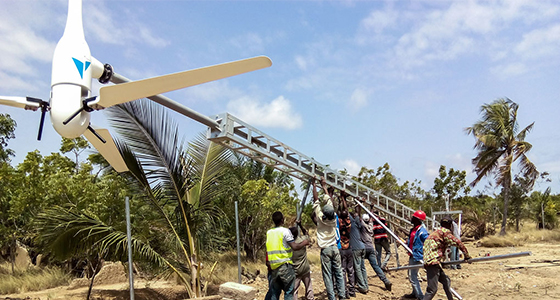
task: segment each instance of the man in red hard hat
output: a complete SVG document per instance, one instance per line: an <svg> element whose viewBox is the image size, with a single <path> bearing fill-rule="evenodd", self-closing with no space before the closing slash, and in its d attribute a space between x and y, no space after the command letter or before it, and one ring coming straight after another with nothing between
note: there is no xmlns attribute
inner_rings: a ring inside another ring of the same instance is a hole
<svg viewBox="0 0 560 300"><path fill-rule="evenodd" d="M426 215L423 211L419 210L412 215L411 222L414 227L410 230L408 242L408 247L413 251L409 255L409 265L413 265L422 264L423 256L423 250L424 242L429 235L426 228L424 227L423 222L426 218ZM424 296L420 284L418 277L419 269L410 269L408 272L408 277L413 289L412 293L404 296L406 298L419 299L423 299Z"/></svg>

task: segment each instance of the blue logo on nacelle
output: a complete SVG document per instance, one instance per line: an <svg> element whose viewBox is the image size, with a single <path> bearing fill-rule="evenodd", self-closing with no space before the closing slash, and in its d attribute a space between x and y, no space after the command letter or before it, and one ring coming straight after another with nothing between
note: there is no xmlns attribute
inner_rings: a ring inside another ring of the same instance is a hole
<svg viewBox="0 0 560 300"><path fill-rule="evenodd" d="M83 78L83 74L89 67L91 63L92 62L86 61L85 62L85 67L83 62L75 58L72 58L78 70L82 80Z"/></svg>

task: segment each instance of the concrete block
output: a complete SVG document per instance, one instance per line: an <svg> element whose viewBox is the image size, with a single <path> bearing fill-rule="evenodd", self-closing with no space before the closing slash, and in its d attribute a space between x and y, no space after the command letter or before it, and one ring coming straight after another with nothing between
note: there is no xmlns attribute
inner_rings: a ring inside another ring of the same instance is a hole
<svg viewBox="0 0 560 300"><path fill-rule="evenodd" d="M258 290L256 288L249 286L233 282L227 282L219 286L219 293L223 298L227 298L239 300L252 300L256 298Z"/></svg>

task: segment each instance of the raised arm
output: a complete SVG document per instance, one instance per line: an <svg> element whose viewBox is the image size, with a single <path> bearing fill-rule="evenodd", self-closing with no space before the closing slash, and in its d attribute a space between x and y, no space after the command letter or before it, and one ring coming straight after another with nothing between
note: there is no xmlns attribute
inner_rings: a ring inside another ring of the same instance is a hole
<svg viewBox="0 0 560 300"><path fill-rule="evenodd" d="M306 229L302 226L301 221L297 221L299 222L296 222L298 226L301 230L303 234L304 235L308 235L308 233Z"/></svg>
<svg viewBox="0 0 560 300"><path fill-rule="evenodd" d="M340 194L341 204L339 209L342 211L348 211L347 201L347 195L345 191L340 191Z"/></svg>
<svg viewBox="0 0 560 300"><path fill-rule="evenodd" d="M313 200L315 202L319 201L317 189L316 191L316 183L314 179L313 178L312 183Z"/></svg>
<svg viewBox="0 0 560 300"><path fill-rule="evenodd" d="M323 177L321 177L321 184L325 194L327 195L329 194L328 191L326 181L327 180Z"/></svg>
<svg viewBox="0 0 560 300"><path fill-rule="evenodd" d="M361 207L360 205L356 203L355 210L360 218L361 218ZM359 198L354 198L355 201L359 201L363 203L363 201Z"/></svg>

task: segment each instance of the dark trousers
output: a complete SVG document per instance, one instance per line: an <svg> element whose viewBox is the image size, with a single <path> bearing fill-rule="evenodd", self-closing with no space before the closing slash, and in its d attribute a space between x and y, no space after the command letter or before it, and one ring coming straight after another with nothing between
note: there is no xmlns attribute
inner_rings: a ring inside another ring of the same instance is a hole
<svg viewBox="0 0 560 300"><path fill-rule="evenodd" d="M268 296L270 292L270 300L279 300L281 294L284 290L284 300L291 300L294 298L294 294L295 272L291 263L284 263L284 264L270 272L271 277L269 284L269 293L267 293Z"/></svg>
<svg viewBox="0 0 560 300"><path fill-rule="evenodd" d="M427 282L428 284L426 292L423 299L426 300L430 300L434 298L437 292L438 286L438 282L441 282L448 300L453 300L453 295L450 288L450 280L448 276L444 272L442 268L438 265L433 265L427 266L425 268L427 272Z"/></svg>
<svg viewBox="0 0 560 300"><path fill-rule="evenodd" d="M352 249L350 248L348 249L339 249L341 257L342 268L345 287L346 285L346 290L349 295L355 295L355 272L353 262L353 256Z"/></svg>

